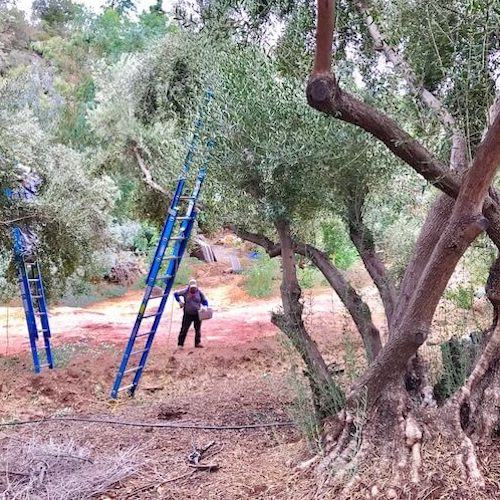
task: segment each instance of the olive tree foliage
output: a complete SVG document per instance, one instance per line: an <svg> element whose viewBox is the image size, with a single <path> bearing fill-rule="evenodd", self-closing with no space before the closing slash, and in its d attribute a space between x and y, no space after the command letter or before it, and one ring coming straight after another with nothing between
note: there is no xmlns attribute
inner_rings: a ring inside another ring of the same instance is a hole
<svg viewBox="0 0 500 500"><path fill-rule="evenodd" d="M93 175L91 166L84 155L54 141L54 130L61 103L57 95L48 91L46 87L52 88L51 73L47 68L40 66L17 71L14 77L0 79L0 181L2 201L0 205L0 242L2 254L11 258L6 274L7 283L15 279L12 257L12 227L18 224L26 224L37 232L40 242L38 250L45 272L45 277L49 290L57 292L56 288L64 285L65 278L72 274L78 267L88 265L91 254L105 238L109 211L113 205L116 195L114 183L107 177ZM6 199L4 189L9 187L14 188L20 182L18 164L28 166L43 179L39 196L32 202L13 202Z"/></svg>
<svg viewBox="0 0 500 500"><path fill-rule="evenodd" d="M499 65L498 2L484 0L434 2L430 0L417 0L410 2L399 0L390 1L378 0L368 2L341 0L338 4L336 48L335 60L349 59L355 63L367 86L375 92L384 92L391 96L415 94L407 74L387 58L380 41L373 38L370 25L361 11L360 5L364 3L381 34L385 44L396 51L409 67L419 88L424 88L433 93L451 114L458 127L463 128L467 142L468 161L472 157L488 122L488 109L493 102ZM413 102L413 107L420 119L415 121L408 131L417 133L431 148L444 159L449 155L451 144L450 133L441 126L438 114L433 112L417 97ZM435 140L437 133L440 141Z"/></svg>
<svg viewBox="0 0 500 500"><path fill-rule="evenodd" d="M199 47L193 45L184 33L174 33L169 35L160 43L153 45L148 52L123 56L114 66L101 65L95 74L96 89L95 106L89 113L89 122L98 141L98 152L96 162L102 170L115 171L119 162L123 169L137 178L150 178L159 187L156 191L145 184L138 196L138 208L143 216L148 216L158 222L164 218L168 197L179 175L192 134L194 122L210 80L201 75L207 74L208 64L199 56ZM210 134L210 123L206 123L205 132ZM200 142L201 149L207 137L203 136Z"/></svg>
<svg viewBox="0 0 500 500"><path fill-rule="evenodd" d="M101 142L100 165L113 167L113 160L119 157L126 159L132 172L144 176L133 150L139 151L152 177L168 191L172 189L181 167L191 135L193 123L207 87L211 86L215 92L215 100L205 127L205 135L216 137L216 142L204 195L205 211L201 217L219 223L234 222L257 225L253 229L269 228L269 223L285 215L296 222L303 235L314 233L314 222L333 212L341 214L349 197L357 196L348 180L352 176L364 180L366 190L387 178L392 167L380 149L375 151L373 142L346 127L335 125L308 109L301 94L301 81L295 77L281 75L275 57L267 55L256 45L238 45L230 40L214 40L210 35L182 32L169 34L157 47L147 53L124 57L114 66L100 68L96 75L96 108L90 112L90 123ZM367 169L366 164L375 162L377 168Z"/></svg>
<svg viewBox="0 0 500 500"><path fill-rule="evenodd" d="M297 221L297 229L306 234L305 227L314 227L314 222L332 213L343 215L348 199L358 195L350 180L352 176L362 180L366 191L388 177L391 165L379 156L373 170L366 168L366 164L373 164L377 155L373 148L373 142L343 126L334 125L322 116L309 111L301 94L301 81L292 77L284 77L279 74L274 58L268 56L256 47L224 51L219 59L220 69L217 90L219 101L216 114L218 138L213 175L234 191L226 190L220 196L239 198L236 193L243 191L253 198L259 209L259 219L265 224L284 216ZM236 217L243 222L247 220L244 200L229 217Z"/></svg>

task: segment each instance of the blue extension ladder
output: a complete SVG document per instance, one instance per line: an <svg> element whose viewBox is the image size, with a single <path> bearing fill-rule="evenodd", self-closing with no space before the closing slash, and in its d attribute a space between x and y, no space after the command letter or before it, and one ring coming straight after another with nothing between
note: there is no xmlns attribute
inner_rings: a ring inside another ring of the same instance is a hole
<svg viewBox="0 0 500 500"><path fill-rule="evenodd" d="M145 366L169 296L175 281L175 277L183 256L197 215L195 207L206 175L206 168L214 142L211 138L207 143L207 150L206 155L199 169L191 195L185 195L187 176L197 149L200 131L203 127L203 117L213 97L212 91L208 90L206 104L195 126L195 132L184 163L183 172L178 181L174 196L171 202L146 282L146 287L141 305L124 353L111 393L111 399L116 400L120 392L128 391L129 396L133 397L137 388ZM163 293L158 296L151 296L154 286L163 286ZM150 303L156 304L157 299L161 300L156 310L147 310ZM166 269L161 277L161 271L165 264ZM123 386L125 378L129 379ZM137 347L138 339L141 344Z"/></svg>
<svg viewBox="0 0 500 500"><path fill-rule="evenodd" d="M43 367L53 368L54 364L50 341L51 335L44 289L39 263L36 259L29 259L24 257L24 248L20 227L13 227L14 252L23 305L28 329L30 344L34 366L35 373L39 373ZM38 342L41 334L43 339L45 354L45 362L42 364L38 349ZM9 198L15 198L16 194L11 190L7 190L6 193Z"/></svg>
<svg viewBox="0 0 500 500"><path fill-rule="evenodd" d="M51 336L43 284L39 264L37 260L29 261L16 252L15 256L17 265L22 298L28 328L30 344L33 360L35 373L40 373L41 369L45 367L52 369L54 366L50 340ZM43 338L45 353L45 363L41 362L38 350L38 341L41 333ZM17 233L20 229L16 228L13 230Z"/></svg>

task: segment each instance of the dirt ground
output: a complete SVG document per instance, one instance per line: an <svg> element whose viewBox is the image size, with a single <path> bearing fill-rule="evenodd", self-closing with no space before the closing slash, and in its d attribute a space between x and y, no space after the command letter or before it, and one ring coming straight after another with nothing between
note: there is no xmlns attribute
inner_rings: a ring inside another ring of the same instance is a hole
<svg viewBox="0 0 500 500"><path fill-rule="evenodd" d="M142 296L142 291L131 291L122 297L105 301L83 308L51 307L50 317L57 368L38 375L33 374L23 311L18 307L0 308L0 421L55 416L87 416L135 421L227 425L290 421L289 407L295 397L289 374L291 363L295 363L270 321L270 311L280 305L277 294L266 300L251 299L243 290L241 275L201 276L201 283L216 311L213 319L203 324L203 349L189 348L194 339L191 331L184 352L174 349L182 315L176 304L168 304L138 391L134 400L125 398L114 404L109 403L109 393ZM8 428L0 437L26 440L34 436L57 441L73 440L75 444L89 448L97 461L102 453L112 454L131 447L139 447L138 454L143 462L136 475L116 485L107 498L222 499L264 498L268 499L311 498L313 478L296 470L293 465L312 456L299 431L293 427L230 431L212 431L122 427L89 423L54 423ZM344 317L339 303L327 288L306 291L307 319L315 323L317 340L332 362L343 345ZM220 467L216 472L194 471L185 463L194 446L202 447L215 440L213 461Z"/></svg>
<svg viewBox="0 0 500 500"><path fill-rule="evenodd" d="M57 443L70 442L86 448L95 462L133 449L139 463L135 475L114 485L114 489L99 499L215 499L219 500L254 499L313 499L316 491L315 474L298 470L295 466L314 455L300 431L308 421L297 391L300 386L292 368L300 366L270 321L270 312L280 304L277 292L270 298L258 300L245 294L241 276L222 273L222 269L201 267L197 272L197 277L216 311L213 319L203 324L203 349L192 349L193 331L188 337L185 351L175 350L181 315L177 306L169 301L135 399L122 398L116 404L109 401L111 386L142 297L142 291L131 291L122 297L103 301L84 308L60 307L51 308L51 323L57 368L38 375L33 374L23 311L18 307L0 307L0 422L58 416L104 418L138 422L228 426L291 421L293 408L299 413L303 426L218 431L116 426L100 423L59 422L0 428L0 449L13 440L27 441L33 438ZM341 304L328 288L305 290L305 318L315 339L328 362L334 362L347 369L362 369L361 344ZM213 472L193 470L186 464L193 447L201 448L213 442L211 456L206 459L220 468ZM384 333L383 316L376 294L362 275L357 271L357 285L375 312L375 320ZM355 354L348 362L345 351Z"/></svg>

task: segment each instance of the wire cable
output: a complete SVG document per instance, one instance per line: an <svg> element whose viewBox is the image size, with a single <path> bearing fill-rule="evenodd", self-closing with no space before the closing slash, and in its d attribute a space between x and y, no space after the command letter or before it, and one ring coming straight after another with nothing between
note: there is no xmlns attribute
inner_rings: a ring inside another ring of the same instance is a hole
<svg viewBox="0 0 500 500"><path fill-rule="evenodd" d="M193 424L148 422L143 422L119 420L82 417L49 417L29 420L22 420L0 423L0 428L5 427L22 426L36 424L44 424L53 422L84 423L103 424L134 427L177 429L206 430L219 431L244 430L266 428L289 427L295 427L295 423L291 421L261 423L234 425Z"/></svg>

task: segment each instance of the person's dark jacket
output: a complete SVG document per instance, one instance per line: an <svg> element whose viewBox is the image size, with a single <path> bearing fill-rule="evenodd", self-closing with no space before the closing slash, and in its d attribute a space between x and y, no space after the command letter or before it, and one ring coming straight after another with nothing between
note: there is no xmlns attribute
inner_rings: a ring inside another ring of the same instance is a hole
<svg viewBox="0 0 500 500"><path fill-rule="evenodd" d="M180 297L184 297L184 308L185 314L196 315L202 306L208 306L208 302L205 296L202 291L198 289L193 293L191 293L189 287L184 289L174 292L174 297L177 302L180 302Z"/></svg>

